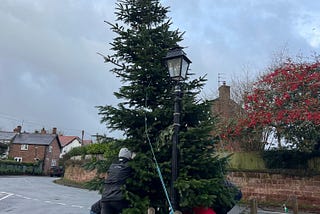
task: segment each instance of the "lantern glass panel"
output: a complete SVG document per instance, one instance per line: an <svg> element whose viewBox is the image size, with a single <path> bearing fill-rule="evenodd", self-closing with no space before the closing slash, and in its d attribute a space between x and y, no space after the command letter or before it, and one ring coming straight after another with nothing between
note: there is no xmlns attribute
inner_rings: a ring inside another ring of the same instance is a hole
<svg viewBox="0 0 320 214"><path fill-rule="evenodd" d="M182 61L181 76L182 79L185 79L186 77L189 65L189 62L183 58Z"/></svg>
<svg viewBox="0 0 320 214"><path fill-rule="evenodd" d="M179 78L180 76L181 62L181 58L171 58L173 59L169 59L167 62L168 67L171 79L172 78Z"/></svg>

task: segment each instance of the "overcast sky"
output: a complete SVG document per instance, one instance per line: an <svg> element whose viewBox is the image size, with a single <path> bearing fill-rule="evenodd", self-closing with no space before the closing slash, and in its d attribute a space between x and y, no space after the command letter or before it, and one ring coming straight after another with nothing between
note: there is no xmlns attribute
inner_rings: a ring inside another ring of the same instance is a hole
<svg viewBox="0 0 320 214"><path fill-rule="evenodd" d="M85 140L96 133L119 137L119 133L109 133L101 121L95 106L118 103L113 94L121 85L110 71L111 65L104 64L102 59L96 52L110 54L108 43L112 42L113 34L104 22L106 20L111 22L115 20L114 12L115 0L0 0L0 97L1 101L0 112L0 131L10 131L18 125L22 125L22 130L30 132L44 128L50 131L54 126L65 135L76 135L81 137L81 130L85 130ZM180 45L188 47L185 51L192 62L191 68L194 73L201 75L207 74L208 82L203 92L204 96L214 96L219 85L218 80L229 82L234 78L243 75L244 70L249 70L250 75L255 76L270 64L275 54L285 50L287 54L293 56L297 55L310 56L315 52L319 54L320 50L320 2L313 0L187 0L163 0L162 5L171 7L171 11L168 15L173 21L172 29L178 28L185 33L184 40Z"/></svg>

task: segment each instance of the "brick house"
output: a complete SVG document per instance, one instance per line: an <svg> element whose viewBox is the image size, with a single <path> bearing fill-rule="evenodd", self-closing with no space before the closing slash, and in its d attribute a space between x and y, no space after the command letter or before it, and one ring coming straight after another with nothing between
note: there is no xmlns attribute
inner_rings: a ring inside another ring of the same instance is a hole
<svg viewBox="0 0 320 214"><path fill-rule="evenodd" d="M226 128L230 122L234 119L235 119L244 114L245 114L245 110L238 104L233 100L231 99L230 92L230 86L227 86L225 82L222 83L224 84L220 86L218 90L219 90L219 97L217 98L212 101L212 114L219 117L219 121L217 126L221 129ZM240 149L238 144L234 142L231 143L229 142L220 141L219 145L216 145L218 150L225 150L233 152L235 151L239 151ZM211 135L216 135L215 130L213 130Z"/></svg>
<svg viewBox="0 0 320 214"><path fill-rule="evenodd" d="M58 137L55 127L52 134L47 134L43 128L40 133L21 133L21 128L18 127L17 133L10 146L9 151L9 157L21 162L27 162L31 163L36 161L40 161L44 164L42 167L44 174L48 174L51 166L58 166L59 162L59 158L61 150L61 144Z"/></svg>

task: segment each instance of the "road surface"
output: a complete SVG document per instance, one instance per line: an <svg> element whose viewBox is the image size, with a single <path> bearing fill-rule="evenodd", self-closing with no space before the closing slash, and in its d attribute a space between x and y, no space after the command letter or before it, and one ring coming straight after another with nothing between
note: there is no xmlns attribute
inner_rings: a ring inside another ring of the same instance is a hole
<svg viewBox="0 0 320 214"><path fill-rule="evenodd" d="M0 214L44 214L42 213L50 214L88 214L91 205L101 197L97 192L76 188L64 186L53 183L53 180L58 178L36 176L0 176Z"/></svg>

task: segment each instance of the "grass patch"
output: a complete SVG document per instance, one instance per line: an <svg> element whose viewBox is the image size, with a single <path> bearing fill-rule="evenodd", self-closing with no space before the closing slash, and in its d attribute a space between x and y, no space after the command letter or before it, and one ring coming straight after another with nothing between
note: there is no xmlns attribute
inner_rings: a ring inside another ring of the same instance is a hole
<svg viewBox="0 0 320 214"><path fill-rule="evenodd" d="M85 187L85 183L83 182L77 182L69 180L64 178L59 178L61 179L57 179L53 181L55 183L61 185L72 187L84 189L88 189Z"/></svg>

